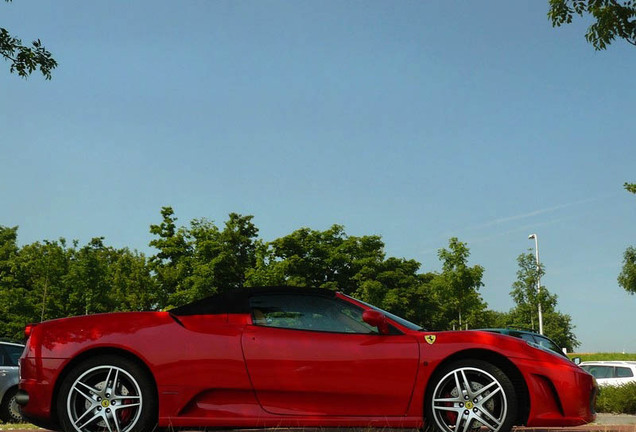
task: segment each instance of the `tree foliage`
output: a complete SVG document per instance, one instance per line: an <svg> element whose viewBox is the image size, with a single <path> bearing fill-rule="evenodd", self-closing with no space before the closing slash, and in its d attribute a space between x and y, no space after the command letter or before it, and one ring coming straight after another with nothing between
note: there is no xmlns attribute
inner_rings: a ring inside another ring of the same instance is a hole
<svg viewBox="0 0 636 432"><path fill-rule="evenodd" d="M623 266L621 272L618 277L618 284L622 287L630 294L636 294L636 248L630 246L625 250L623 257ZM624 188L631 193L636 194L636 183L625 183Z"/></svg>
<svg viewBox="0 0 636 432"><path fill-rule="evenodd" d="M334 225L324 231L302 228L268 243L260 239L252 217L234 213L220 226L206 219L195 219L181 227L172 207L162 207L158 223L150 225L152 254L148 257L135 251L108 246L103 237L95 237L83 246L76 241L69 243L64 239L37 242L19 247L17 241L18 227L0 227L0 336L19 339L25 324L53 318L110 311L164 310L216 293L251 286L287 285L301 287L320 287L339 291L375 305L429 329L446 330L463 328L502 327L512 323L525 322L526 310L520 307L516 315L488 310L479 292L482 286L483 267L469 264L470 251L466 243L451 237L447 248L440 249L438 255L442 268L441 272L422 272L420 263L412 259L386 256L384 241L377 235L352 236L347 234L343 226ZM552 318L554 325L570 329L570 324L557 314ZM556 304L556 297L546 296L546 304ZM534 301L521 299L520 304Z"/></svg>
<svg viewBox="0 0 636 432"><path fill-rule="evenodd" d="M623 264L622 270L618 277L618 281L619 285L625 289L629 294L636 294L636 248L629 246L624 253Z"/></svg>
<svg viewBox="0 0 636 432"><path fill-rule="evenodd" d="M476 327L481 326L481 315L487 306L483 301L478 291L483 285L482 280L484 267L477 265L471 267L467 265L470 252L466 244L454 237L449 240L448 250L443 248L438 251L438 257L442 263L442 273L434 281L435 292L443 309L445 320L449 322L452 327L461 329L467 324Z"/></svg>
<svg viewBox="0 0 636 432"><path fill-rule="evenodd" d="M127 249L116 249L105 245L103 237L95 238L81 248L76 241L69 246L65 240L36 242L22 247L17 247L17 228L0 227L0 336L20 339L26 323L75 315L122 310L149 310L156 304L157 285L151 274L145 256Z"/></svg>
<svg viewBox="0 0 636 432"><path fill-rule="evenodd" d="M212 222L205 219L196 219L191 222L189 227L177 227L173 209L165 206L161 211L163 221L158 225L151 225L150 232L157 237L149 243L159 251L150 258L150 267L156 276L160 289L157 306L161 308L180 305L221 291L244 287L247 271L255 266L258 228L252 223L252 216L242 216L235 213L231 213L222 231Z"/></svg>
<svg viewBox="0 0 636 432"><path fill-rule="evenodd" d="M580 345L574 333L574 327L570 316L557 311L557 296L550 293L546 286L542 285L540 291L537 291L538 280L546 273L543 265L537 267L534 255L530 252L520 254L517 260L519 267L517 273L517 280L512 284L511 296L516 305L508 314L506 326L538 331L538 307L541 303L544 327L544 334L552 339L560 346L566 348L570 351Z"/></svg>
<svg viewBox="0 0 636 432"><path fill-rule="evenodd" d="M57 62L53 59L52 55L43 45L39 39L33 41L30 47L22 44L21 39L13 36L4 28L0 28L0 54L4 59L10 63L10 73L16 72L21 77L26 78L38 68L47 81L51 78L51 71L57 67ZM9 2L12 0L5 0Z"/></svg>
<svg viewBox="0 0 636 432"><path fill-rule="evenodd" d="M596 50L603 50L617 38L623 39L629 43L636 46L636 2L632 0L621 1L613 0L550 0L550 8L548 16L554 26L572 23L574 15L591 15L595 21L589 26L585 36L587 41L593 45Z"/></svg>

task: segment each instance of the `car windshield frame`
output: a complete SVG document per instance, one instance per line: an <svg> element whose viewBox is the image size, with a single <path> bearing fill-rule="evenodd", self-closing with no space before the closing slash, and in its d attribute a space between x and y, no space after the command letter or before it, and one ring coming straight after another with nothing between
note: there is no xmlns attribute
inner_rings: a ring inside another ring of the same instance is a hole
<svg viewBox="0 0 636 432"><path fill-rule="evenodd" d="M426 330L422 327L403 318L393 314L373 305L345 294L340 293L345 297L351 299L364 305L383 314L388 318L393 321L410 330L417 331L424 331Z"/></svg>

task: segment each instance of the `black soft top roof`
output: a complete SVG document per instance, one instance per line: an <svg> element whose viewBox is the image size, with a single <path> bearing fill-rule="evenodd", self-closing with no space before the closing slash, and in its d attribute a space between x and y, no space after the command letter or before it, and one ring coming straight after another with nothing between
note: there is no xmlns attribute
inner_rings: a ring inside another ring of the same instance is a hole
<svg viewBox="0 0 636 432"><path fill-rule="evenodd" d="M249 299L253 296L257 295L278 294L290 294L313 295L328 297L334 297L336 292L326 289L283 286L276 287L257 287L238 289L210 296L176 308L169 310L169 313L177 316L219 314L230 313L235 314L250 313L250 306Z"/></svg>

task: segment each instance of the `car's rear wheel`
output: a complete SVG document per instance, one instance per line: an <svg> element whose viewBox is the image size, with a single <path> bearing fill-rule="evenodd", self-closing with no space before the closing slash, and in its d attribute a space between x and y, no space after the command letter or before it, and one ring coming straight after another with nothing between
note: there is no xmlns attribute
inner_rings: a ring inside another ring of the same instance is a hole
<svg viewBox="0 0 636 432"><path fill-rule="evenodd" d="M65 378L60 388L57 403L58 416L64 431L91 432L113 431L122 432L136 431L145 432L153 430L157 421L157 400L152 381L144 369L135 362L118 356L105 355L89 359L77 365Z"/></svg>
<svg viewBox="0 0 636 432"><path fill-rule="evenodd" d="M501 369L487 362L479 360L461 360L450 364L435 373L429 384L425 407L426 429L445 432L468 432L484 428L492 432L508 432L512 427L516 419L518 407L517 398L511 380Z"/></svg>
<svg viewBox="0 0 636 432"><path fill-rule="evenodd" d="M16 398L17 389L12 389L14 390L10 390L4 395L2 403L0 407L0 419L6 423L19 423L23 421L19 406L17 403Z"/></svg>

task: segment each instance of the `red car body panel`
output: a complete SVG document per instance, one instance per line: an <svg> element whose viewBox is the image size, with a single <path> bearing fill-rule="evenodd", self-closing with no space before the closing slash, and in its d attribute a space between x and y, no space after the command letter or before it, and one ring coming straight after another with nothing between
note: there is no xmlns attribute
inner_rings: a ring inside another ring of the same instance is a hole
<svg viewBox="0 0 636 432"><path fill-rule="evenodd" d="M431 333L410 330L389 319L390 324L402 334L381 335L332 333L275 328L254 325L250 314L189 315L176 317L167 312L137 312L94 315L49 321L33 328L21 361L21 389L29 395L28 403L21 408L26 417L38 424L56 426L55 402L57 386L77 360L105 352L117 352L138 360L147 368L156 384L159 410L158 426L263 427L288 426L350 426L421 427L428 382L436 369L449 359L474 356L499 359L517 370L525 383L514 383L527 387L529 409L523 421L529 426L566 426L582 424L594 420L593 403L596 387L593 377L563 358L532 347L518 339L493 333L469 331ZM362 305L347 297L345 301Z"/></svg>

